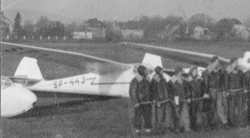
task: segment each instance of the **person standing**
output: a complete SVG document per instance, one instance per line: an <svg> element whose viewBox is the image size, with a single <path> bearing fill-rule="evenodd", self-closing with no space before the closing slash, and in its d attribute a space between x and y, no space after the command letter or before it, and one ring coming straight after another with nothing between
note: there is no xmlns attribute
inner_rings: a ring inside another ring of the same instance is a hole
<svg viewBox="0 0 250 138"><path fill-rule="evenodd" d="M230 97L228 103L229 101L229 117L231 121L232 125L236 126L238 121L241 127L245 127L246 126L245 121L244 101L244 90L246 93L245 81L245 77L243 71L239 70L238 67L238 62L237 58L231 58L230 60L230 64L226 69L227 74L226 75L225 80L226 78L226 91ZM236 120L239 119L239 121Z"/></svg>
<svg viewBox="0 0 250 138"><path fill-rule="evenodd" d="M246 80L245 78L245 83L247 91L247 99L246 97L247 104L246 102L247 106L247 122L249 126L250 124L250 68L245 72L245 76Z"/></svg>
<svg viewBox="0 0 250 138"><path fill-rule="evenodd" d="M171 83L173 88L174 94L175 107L175 111L176 117L175 115L174 123L176 131L180 131L182 126L184 126L185 133L186 132L191 131L190 126L189 106L188 103L190 103L190 93L188 88L188 84L183 78L183 70L181 67L177 67L175 70L175 74L171 79Z"/></svg>
<svg viewBox="0 0 250 138"><path fill-rule="evenodd" d="M190 86L191 98L190 109L190 113L191 127L193 130L197 130L199 124L201 124L202 113L203 101L204 98L209 98L209 95L205 93L205 86L204 82L202 78L198 77L198 68L195 66L190 68L188 80ZM198 122L198 119L200 119L200 122Z"/></svg>
<svg viewBox="0 0 250 138"><path fill-rule="evenodd" d="M215 124L215 120L216 110L223 124L224 128L229 128L228 124L227 109L227 103L225 89L225 71L221 68L220 67L219 62L219 58L216 56L215 56L211 58L210 63L207 68L202 74L202 77L205 83L206 89L209 93L212 100L211 105L212 103L212 108L211 113L208 118L208 119L210 123L210 128L211 126L212 130Z"/></svg>
<svg viewBox="0 0 250 138"><path fill-rule="evenodd" d="M134 120L134 126L136 133L140 133L142 129L142 120L144 120L145 127L145 131L146 133L150 133L151 132L152 124L152 105L151 107L153 97L150 91L150 81L147 76L147 70L145 66L140 65L137 69L138 73L132 80L130 84L129 93L131 99L134 106L134 115L135 113Z"/></svg>
<svg viewBox="0 0 250 138"><path fill-rule="evenodd" d="M156 127L159 132L164 132L169 130L173 127L172 124L172 120L171 116L173 107L170 105L170 90L169 85L163 75L163 71L161 67L157 66L155 69L155 74L152 79L151 82L151 91L153 94L153 98L156 104L155 109L155 113Z"/></svg>

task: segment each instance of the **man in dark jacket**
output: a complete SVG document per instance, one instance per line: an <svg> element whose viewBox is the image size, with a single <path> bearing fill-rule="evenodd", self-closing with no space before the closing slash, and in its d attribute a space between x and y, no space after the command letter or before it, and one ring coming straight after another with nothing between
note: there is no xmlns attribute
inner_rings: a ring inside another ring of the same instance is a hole
<svg viewBox="0 0 250 138"><path fill-rule="evenodd" d="M152 132L151 131L152 126L151 122L152 124L151 118L152 120L152 114L151 116L152 108L151 106L152 102L152 95L150 91L150 81L147 77L147 71L146 67L142 66L139 66L137 70L138 72L133 80L131 81L129 91L130 97L134 106L134 111L135 115L134 120L134 128L136 129L136 133L138 133L141 131L142 127L142 119L144 120L145 124L145 129L146 133Z"/></svg>
<svg viewBox="0 0 250 138"><path fill-rule="evenodd" d="M202 77L205 83L206 89L208 91L209 91L210 96L212 99L212 108L213 108L211 112L212 112L208 119L211 127L215 125L215 120L216 110L225 128L228 128L227 108L227 104L225 90L225 72L224 70L220 68L219 62L219 58L216 56L214 56L210 61L210 63L205 71L203 72Z"/></svg>
<svg viewBox="0 0 250 138"><path fill-rule="evenodd" d="M226 92L228 93L229 97L229 115L232 125L236 126L238 122L240 126L243 127L247 126L246 125L244 104L244 91L246 91L245 81L245 77L243 71L239 70L238 67L238 62L237 58L231 58L230 61L230 65L226 68L226 72L227 72L225 77L226 83Z"/></svg>
<svg viewBox="0 0 250 138"><path fill-rule="evenodd" d="M169 85L166 81L166 80L163 76L163 71L161 67L157 66L155 69L155 74L152 79L151 82L151 86L150 84L151 91L153 94L153 98L156 104L155 111L156 128L160 131L167 131L163 129L167 128L166 127L170 129L173 127L172 119L171 116L173 108L172 107L170 104L170 94L171 96Z"/></svg>
<svg viewBox="0 0 250 138"><path fill-rule="evenodd" d="M246 76L245 83L247 91L247 95L246 99L247 103L247 115L248 125L250 125L250 69L249 67L248 71L245 72L245 78Z"/></svg>
<svg viewBox="0 0 250 138"><path fill-rule="evenodd" d="M191 67L189 73L190 77L189 75L188 79L190 87L191 97L190 111L191 127L193 130L197 130L198 127L198 123L202 124L201 123L201 119L199 123L197 120L202 118L202 113L203 99L209 97L208 94L205 93L205 85L203 79L198 77L198 71L197 67Z"/></svg>
<svg viewBox="0 0 250 138"><path fill-rule="evenodd" d="M173 88L174 94L175 108L175 112L176 116L174 120L175 129L180 132L181 126L184 126L184 128L186 132L190 131L190 120L189 111L189 107L188 103L190 103L191 102L190 97L189 87L187 82L183 79L183 69L179 67L178 66L175 70L175 74L171 79L171 84Z"/></svg>

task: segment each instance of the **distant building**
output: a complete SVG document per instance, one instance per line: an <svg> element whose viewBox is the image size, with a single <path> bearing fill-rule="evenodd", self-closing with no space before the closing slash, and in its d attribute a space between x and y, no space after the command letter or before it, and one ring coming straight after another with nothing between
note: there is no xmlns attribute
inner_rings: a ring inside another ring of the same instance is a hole
<svg viewBox="0 0 250 138"><path fill-rule="evenodd" d="M88 31L92 32L92 38L94 39L98 38L96 39L102 38L100 39L105 38L106 38L106 28L104 24L105 23L103 23L96 18L92 19L90 19L85 22L84 24L87 30Z"/></svg>
<svg viewBox="0 0 250 138"><path fill-rule="evenodd" d="M121 29L121 34L123 39L129 40L134 39L142 39L144 36L144 31L141 29Z"/></svg>
<svg viewBox="0 0 250 138"><path fill-rule="evenodd" d="M6 16L5 17L3 12L0 12L0 20L1 18L0 25L0 32L2 32L2 36L6 36L11 34L12 30L12 27L11 22Z"/></svg>
<svg viewBox="0 0 250 138"><path fill-rule="evenodd" d="M199 26L196 26L194 29L194 33L192 37L197 40L210 40L211 39L210 32L208 28L203 28Z"/></svg>
<svg viewBox="0 0 250 138"><path fill-rule="evenodd" d="M83 31L81 32L75 32L77 31L73 32L73 39L78 40L85 39L90 40L94 37L93 36L92 32Z"/></svg>
<svg viewBox="0 0 250 138"><path fill-rule="evenodd" d="M250 35L247 29L244 25L240 24L235 24L233 28L232 27L232 32L238 39L247 40L248 40L248 39L250 36Z"/></svg>

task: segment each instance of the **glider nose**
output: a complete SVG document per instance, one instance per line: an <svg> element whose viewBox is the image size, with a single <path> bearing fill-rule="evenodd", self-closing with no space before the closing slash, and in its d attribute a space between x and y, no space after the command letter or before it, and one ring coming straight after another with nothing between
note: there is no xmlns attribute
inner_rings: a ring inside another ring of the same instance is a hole
<svg viewBox="0 0 250 138"><path fill-rule="evenodd" d="M33 105L37 100L37 99L36 95L29 90L22 87L7 87L9 88L2 89L1 96L1 116L4 117L10 117L18 115L23 113L27 111L33 107Z"/></svg>

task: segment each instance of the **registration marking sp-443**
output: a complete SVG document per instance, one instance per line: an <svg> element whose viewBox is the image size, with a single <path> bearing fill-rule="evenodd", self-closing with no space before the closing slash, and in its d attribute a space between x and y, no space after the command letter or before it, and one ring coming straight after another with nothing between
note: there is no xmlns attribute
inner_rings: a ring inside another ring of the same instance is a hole
<svg viewBox="0 0 250 138"><path fill-rule="evenodd" d="M79 77L76 77L69 80L58 80L54 81L53 85L54 83L54 86L55 89L62 87L64 85L72 85L70 86L79 85L84 85L85 81L85 77L83 76Z"/></svg>

